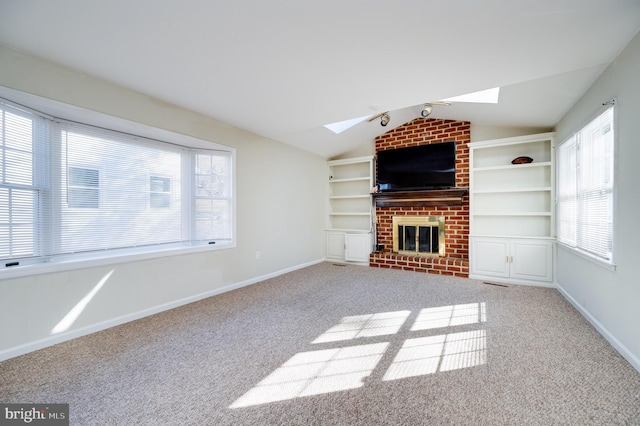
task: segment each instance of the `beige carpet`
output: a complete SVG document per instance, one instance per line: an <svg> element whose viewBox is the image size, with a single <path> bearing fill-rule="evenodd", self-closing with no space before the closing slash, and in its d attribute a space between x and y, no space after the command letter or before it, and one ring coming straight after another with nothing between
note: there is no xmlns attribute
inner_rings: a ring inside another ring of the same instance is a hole
<svg viewBox="0 0 640 426"><path fill-rule="evenodd" d="M441 277L428 274L324 263L209 299L0 363L0 402L69 402L71 425L455 425L640 425L640 375L553 289L516 286L502 287L466 279Z"/></svg>

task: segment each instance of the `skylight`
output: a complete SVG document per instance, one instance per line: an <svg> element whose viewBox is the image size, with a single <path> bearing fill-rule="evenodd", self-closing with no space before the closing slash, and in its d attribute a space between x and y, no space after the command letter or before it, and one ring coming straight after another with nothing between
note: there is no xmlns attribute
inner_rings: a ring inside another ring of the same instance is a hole
<svg viewBox="0 0 640 426"><path fill-rule="evenodd" d="M445 99L442 99L442 102L482 103L498 103L500 87L495 87L495 88L474 92L458 96ZM348 129L356 125L370 117L370 115L329 124L323 126L336 134L339 134Z"/></svg>
<svg viewBox="0 0 640 426"><path fill-rule="evenodd" d="M344 131L353 126L363 121L370 116L366 116L343 121L325 125L323 126L337 134L339 134Z"/></svg>
<svg viewBox="0 0 640 426"><path fill-rule="evenodd" d="M494 88L476 92L474 92L459 96L446 99L443 99L443 101L450 102L457 102L480 103L498 103L498 99L499 95L500 87Z"/></svg>

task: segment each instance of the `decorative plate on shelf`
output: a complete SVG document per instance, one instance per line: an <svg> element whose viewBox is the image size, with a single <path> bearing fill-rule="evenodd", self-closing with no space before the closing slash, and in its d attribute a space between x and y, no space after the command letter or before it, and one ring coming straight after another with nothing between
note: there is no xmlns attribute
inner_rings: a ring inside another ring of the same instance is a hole
<svg viewBox="0 0 640 426"><path fill-rule="evenodd" d="M533 159L530 157L525 156L521 156L514 159L513 159L511 163L514 164L527 164L533 162Z"/></svg>

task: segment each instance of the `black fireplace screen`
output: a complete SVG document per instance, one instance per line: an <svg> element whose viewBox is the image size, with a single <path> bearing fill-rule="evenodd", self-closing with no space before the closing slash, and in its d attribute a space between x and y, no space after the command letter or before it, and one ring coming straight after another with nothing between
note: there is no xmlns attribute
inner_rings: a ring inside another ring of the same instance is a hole
<svg viewBox="0 0 640 426"><path fill-rule="evenodd" d="M420 253L439 253L439 231L438 226L426 226L404 225L398 225L398 249L404 251L408 251Z"/></svg>

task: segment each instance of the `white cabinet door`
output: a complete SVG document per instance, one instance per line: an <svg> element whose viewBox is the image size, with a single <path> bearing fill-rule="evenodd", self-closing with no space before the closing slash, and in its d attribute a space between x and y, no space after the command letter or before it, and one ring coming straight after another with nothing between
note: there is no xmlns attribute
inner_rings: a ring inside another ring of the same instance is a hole
<svg viewBox="0 0 640 426"><path fill-rule="evenodd" d="M355 262L369 262L369 255L371 251L370 234L361 233L353 234L347 233L345 236L345 260Z"/></svg>
<svg viewBox="0 0 640 426"><path fill-rule="evenodd" d="M345 257L345 233L337 232L328 232L326 235L326 242L327 258L344 261Z"/></svg>
<svg viewBox="0 0 640 426"><path fill-rule="evenodd" d="M476 279L490 279L494 278L499 281L524 284L534 284L551 283L553 279L553 240L545 239L523 239L480 237L471 237L471 254L470 277Z"/></svg>
<svg viewBox="0 0 640 426"><path fill-rule="evenodd" d="M499 277L509 277L508 249L509 249L508 241L503 239L485 238L472 238L472 245L471 273Z"/></svg>
<svg viewBox="0 0 640 426"><path fill-rule="evenodd" d="M513 240L510 245L511 260L510 269L510 276L514 278L527 280L552 281L552 267L553 247L551 241L541 240L524 240Z"/></svg>

